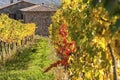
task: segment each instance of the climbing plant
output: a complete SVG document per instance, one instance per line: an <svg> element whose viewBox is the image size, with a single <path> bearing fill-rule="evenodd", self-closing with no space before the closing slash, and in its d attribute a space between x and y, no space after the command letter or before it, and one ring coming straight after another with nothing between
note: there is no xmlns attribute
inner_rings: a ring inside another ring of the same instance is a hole
<svg viewBox="0 0 120 80"><path fill-rule="evenodd" d="M72 52L69 57L68 62L67 62L69 66L67 70L66 70L69 74L69 78L73 80L116 80L119 78L120 78L119 72L120 72L119 68L120 68L117 63L118 61L119 63L120 55L119 49L120 47L120 17L118 12L117 9L119 10L119 2L116 1L116 2L112 4L116 6L115 8L111 7L111 11L109 8L108 10L107 2L109 6L110 3L111 5L110 1L106 0L105 1L101 0L62 0L62 7L59 9L58 9L56 13L52 18L53 23L51 25L49 29L50 33L50 37L53 41L53 43L56 47L56 40L57 42L60 38L61 39L59 35L60 26L61 26L63 22L67 27L68 31L68 35L73 42L74 40L76 44L76 48L75 52Z"/></svg>
<svg viewBox="0 0 120 80"><path fill-rule="evenodd" d="M7 54L8 57L8 55L12 55L10 54L17 49L15 48L22 47L28 43L26 42L31 42L33 41L33 37L35 32L35 27L37 26L33 23L24 24L19 21L14 20L10 18L6 15L5 14L1 14L0 17L0 55L3 62L3 58L4 60Z"/></svg>

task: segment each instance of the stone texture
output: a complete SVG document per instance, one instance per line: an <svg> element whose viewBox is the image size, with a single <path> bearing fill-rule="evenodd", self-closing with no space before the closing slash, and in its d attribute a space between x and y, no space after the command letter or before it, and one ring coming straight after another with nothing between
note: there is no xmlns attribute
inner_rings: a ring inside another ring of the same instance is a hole
<svg viewBox="0 0 120 80"><path fill-rule="evenodd" d="M37 27L36 30L36 34L43 36L47 36L49 35L48 30L48 28L51 23L51 17L56 11L56 9L48 6L46 5L39 5L27 2L23 0L21 1L16 2L18 3L12 3L8 5L4 5L3 7L0 7L0 14L2 13L9 14L10 17L16 19L16 20L20 20L20 19L25 23L35 23Z"/></svg>
<svg viewBox="0 0 120 80"><path fill-rule="evenodd" d="M25 23L31 23L32 22L36 24L37 25L36 34L43 36L48 36L49 35L48 30L49 25L53 22L51 22L51 16L55 13L53 12L24 12L23 14Z"/></svg>
<svg viewBox="0 0 120 80"><path fill-rule="evenodd" d="M12 4L5 5L1 7L0 8L0 13L4 13L10 15L12 14L13 16L12 15L11 18L13 17L14 19L13 15L14 17L15 15L15 19L17 19L17 20L22 18L22 14L20 10L18 9L20 9L32 6L32 5L36 5L35 4L23 1L20 1L16 3L10 3Z"/></svg>

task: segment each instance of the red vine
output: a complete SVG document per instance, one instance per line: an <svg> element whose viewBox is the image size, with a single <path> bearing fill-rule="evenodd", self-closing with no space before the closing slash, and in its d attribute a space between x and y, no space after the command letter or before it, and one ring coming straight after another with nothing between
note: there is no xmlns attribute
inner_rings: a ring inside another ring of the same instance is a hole
<svg viewBox="0 0 120 80"><path fill-rule="evenodd" d="M59 64L65 67L69 66L68 65L68 61L70 56L70 54L74 52L76 48L75 47L75 41L72 41L68 40L68 32L66 24L62 24L60 27L59 32L60 37L61 35L61 40L56 41L55 44L57 46L56 50L58 55L60 58L61 59L57 61L49 66L44 72L48 72L51 68L56 67L58 66L56 65L60 65Z"/></svg>

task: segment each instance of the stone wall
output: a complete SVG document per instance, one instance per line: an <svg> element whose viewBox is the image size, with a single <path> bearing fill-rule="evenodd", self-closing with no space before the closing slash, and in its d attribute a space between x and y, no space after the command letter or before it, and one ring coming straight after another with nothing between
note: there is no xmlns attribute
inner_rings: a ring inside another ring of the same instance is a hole
<svg viewBox="0 0 120 80"><path fill-rule="evenodd" d="M25 21L23 22L27 23L31 23L32 22L36 24L37 25L36 34L43 36L48 36L49 35L48 28L52 22L51 23L51 19L52 15L56 12L23 12L24 19Z"/></svg>
<svg viewBox="0 0 120 80"><path fill-rule="evenodd" d="M56 12L52 11L45 11L47 12L43 11L29 12L21 12L20 9L32 6L33 4L34 6L34 4L26 2L22 1L24 2L14 3L13 3L7 7L8 6L1 8L0 9L0 14L3 13L9 14L10 17L16 19L17 20L21 19L26 23L31 23L31 22L36 24L37 26L36 30L36 34L44 36L48 36L49 35L48 28L51 23L51 16Z"/></svg>
<svg viewBox="0 0 120 80"><path fill-rule="evenodd" d="M20 2L15 4L13 3L12 2L13 5L8 6L1 8L0 9L0 14L3 13L7 14L11 14L17 18L15 19L21 19L22 15L20 10L19 9L25 8L31 6L35 4L24 2Z"/></svg>

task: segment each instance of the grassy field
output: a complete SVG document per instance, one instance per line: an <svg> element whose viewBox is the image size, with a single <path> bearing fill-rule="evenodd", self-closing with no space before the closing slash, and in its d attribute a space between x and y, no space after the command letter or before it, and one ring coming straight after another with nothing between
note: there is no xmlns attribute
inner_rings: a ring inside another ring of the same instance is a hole
<svg viewBox="0 0 120 80"><path fill-rule="evenodd" d="M16 55L15 55L3 65L1 70L0 71L0 80L54 80L54 75L52 71L50 71L47 73L43 73L44 69L50 65L51 63L55 61L56 57L51 55L52 51L53 51L51 47L48 39L46 38L42 38L38 40L37 40L36 44L33 45L28 48L23 49L18 51Z"/></svg>

